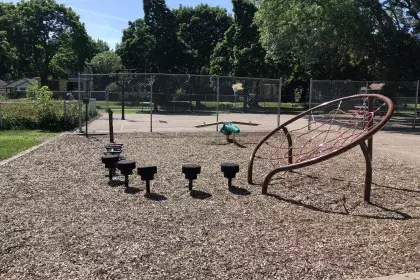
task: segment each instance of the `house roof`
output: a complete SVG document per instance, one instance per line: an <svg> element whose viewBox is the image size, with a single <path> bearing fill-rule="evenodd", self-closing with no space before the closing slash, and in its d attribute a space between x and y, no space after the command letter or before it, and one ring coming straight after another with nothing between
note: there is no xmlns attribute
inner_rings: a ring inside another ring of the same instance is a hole
<svg viewBox="0 0 420 280"><path fill-rule="evenodd" d="M22 84L25 83L29 83L33 85L36 85L37 83L35 79L24 78L13 82L11 82L4 87L9 88L13 88L17 87Z"/></svg>
<svg viewBox="0 0 420 280"><path fill-rule="evenodd" d="M6 84L6 82L2 80L0 80L0 88L4 88Z"/></svg>

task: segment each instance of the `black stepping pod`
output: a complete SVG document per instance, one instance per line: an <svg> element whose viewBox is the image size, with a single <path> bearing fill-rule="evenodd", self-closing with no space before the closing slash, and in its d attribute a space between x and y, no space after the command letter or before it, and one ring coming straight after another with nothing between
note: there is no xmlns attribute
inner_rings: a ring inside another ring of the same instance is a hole
<svg viewBox="0 0 420 280"><path fill-rule="evenodd" d="M201 173L201 166L196 164L186 164L182 165L182 173L186 174L185 175L185 178L189 180L189 190L192 190L193 182L193 180L197 179L197 175Z"/></svg>
<svg viewBox="0 0 420 280"><path fill-rule="evenodd" d="M230 189L232 186L232 179L236 177L236 173L240 172L239 171L239 165L234 163L222 163L221 166L221 170L224 174L224 178L228 178L228 185Z"/></svg>
<svg viewBox="0 0 420 280"><path fill-rule="evenodd" d="M133 169L135 169L136 165L137 164L133 161L127 160L121 160L117 162L117 167L120 171L125 177L125 187L128 187L128 175L134 174L133 173Z"/></svg>
<svg viewBox="0 0 420 280"><path fill-rule="evenodd" d="M137 174L141 176L141 180L144 181L146 181L146 193L149 194L150 194L150 181L154 179L154 176L157 172L157 167L155 166L144 166L142 167L138 167L137 170Z"/></svg>
<svg viewBox="0 0 420 280"><path fill-rule="evenodd" d="M106 166L104 167L109 169L109 180L112 181L113 174L115 173L115 168L117 167L117 163L120 159L119 155L115 155L109 154L101 157L102 161L105 165Z"/></svg>
<svg viewBox="0 0 420 280"><path fill-rule="evenodd" d="M123 144L111 143L110 143L105 146L105 147L107 151L107 154L115 154L120 155L122 152L123 148Z"/></svg>

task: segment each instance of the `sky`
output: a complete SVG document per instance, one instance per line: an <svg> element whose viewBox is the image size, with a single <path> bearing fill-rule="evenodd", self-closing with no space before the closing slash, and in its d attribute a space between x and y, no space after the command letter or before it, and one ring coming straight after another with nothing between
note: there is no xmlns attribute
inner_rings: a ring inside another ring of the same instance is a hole
<svg viewBox="0 0 420 280"><path fill-rule="evenodd" d="M60 3L72 8L80 17L80 21L85 24L86 29L89 35L94 39L101 39L107 42L111 48L114 48L116 44L120 42L122 35L122 30L128 26L128 21L133 21L139 18L143 18L143 13L142 0L56 0L56 2ZM230 13L232 13L232 5L231 0L166 0L166 4L171 8L177 8L182 3L183 6L195 6L201 3L206 3L212 6L219 6L224 8ZM0 0L0 2L20 2L17 0Z"/></svg>

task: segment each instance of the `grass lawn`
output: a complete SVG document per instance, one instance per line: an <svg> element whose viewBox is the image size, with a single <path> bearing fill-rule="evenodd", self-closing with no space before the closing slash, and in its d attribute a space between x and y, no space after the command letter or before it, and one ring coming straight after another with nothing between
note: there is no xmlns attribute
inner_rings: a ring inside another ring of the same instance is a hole
<svg viewBox="0 0 420 280"><path fill-rule="evenodd" d="M0 160L3 160L29 148L39 144L47 139L57 135L57 133L43 132L36 130L11 130L9 131L0 131Z"/></svg>

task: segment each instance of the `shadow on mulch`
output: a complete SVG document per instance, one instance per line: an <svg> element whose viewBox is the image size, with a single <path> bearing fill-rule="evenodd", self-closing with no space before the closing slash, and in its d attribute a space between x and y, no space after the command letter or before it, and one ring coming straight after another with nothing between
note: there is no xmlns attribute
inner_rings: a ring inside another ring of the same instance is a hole
<svg viewBox="0 0 420 280"><path fill-rule="evenodd" d="M141 189L130 187L126 187L124 191L126 192L124 193L131 194L135 194L141 191L139 190Z"/></svg>
<svg viewBox="0 0 420 280"><path fill-rule="evenodd" d="M212 195L209 193L198 190L191 190L190 192L190 196L193 198L197 199L201 199L202 200L210 198Z"/></svg>
<svg viewBox="0 0 420 280"><path fill-rule="evenodd" d="M147 193L143 196L146 198L153 201L162 201L167 200L166 196L159 194L155 193L151 193L147 194Z"/></svg>
<svg viewBox="0 0 420 280"><path fill-rule="evenodd" d="M288 198L275 194L269 194L266 196L272 197L280 201L288 203L314 211L331 214L345 215L369 219L386 220L415 220L420 219L420 217L416 217L402 211L394 206L392 208L373 202L368 203L361 200L357 205L361 205L368 208L379 210L381 212L374 214L363 214L351 213L347 208L345 195L340 199L334 201L335 203L342 202L343 210L328 209L322 208L322 206L306 203L299 199ZM407 195L411 198L415 195L420 195L420 190L415 190L382 185L372 182L372 185L376 187L377 192L382 188L386 190L401 192ZM297 171L290 171L293 173L315 180L324 178ZM347 182L350 187L351 181L340 178L329 178L334 181ZM281 178L274 178L268 185L277 185L281 180ZM329 190L325 189L322 195L328 196ZM381 192L378 192L379 197L381 196ZM311 195L310 193L306 193L306 195ZM402 196L400 199L404 199Z"/></svg>
<svg viewBox="0 0 420 280"><path fill-rule="evenodd" d="M246 146L236 141L234 141L233 144L238 147L241 148L246 148Z"/></svg>
<svg viewBox="0 0 420 280"><path fill-rule="evenodd" d="M114 180L112 181L108 181L108 185L112 187L116 187L121 186L125 184L125 182L120 180Z"/></svg>
<svg viewBox="0 0 420 280"><path fill-rule="evenodd" d="M392 190L406 192L411 193L415 193L420 195L420 190L413 190L402 188L393 187L391 186L381 185L374 182L372 182L372 186L375 186L379 188L383 188ZM320 179L320 177L293 170L289 171L292 173L300 174L299 175L305 176L312 179ZM269 185L273 184L273 185L277 182L281 180L280 178L273 178ZM332 177L331 180L340 181L344 182L348 180L346 180L341 178L336 178Z"/></svg>
<svg viewBox="0 0 420 280"><path fill-rule="evenodd" d="M275 194L267 194L267 196L272 197L283 202L290 203L294 205L300 206L314 211L330 214L348 215L351 216L360 217L369 219L388 220L405 220L420 219L420 218L416 217L412 217L412 216L408 214L398 210L388 208L375 203L368 203L366 204L378 208L386 212L399 215L399 217L391 217L375 215L361 214L351 214L345 209L347 211L335 211L323 209L313 205L307 204L301 201L285 198Z"/></svg>
<svg viewBox="0 0 420 280"><path fill-rule="evenodd" d="M240 148L247 148L246 146L242 144L237 142L238 141L225 141L227 142L218 143L212 142L214 143L209 143L209 145L222 146L223 146L227 145L232 144Z"/></svg>
<svg viewBox="0 0 420 280"><path fill-rule="evenodd" d="M250 195L252 193L246 189L241 187L237 187L232 185L229 189L229 190L232 194L246 196L246 195Z"/></svg>
<svg viewBox="0 0 420 280"><path fill-rule="evenodd" d="M420 190L413 190L402 188L391 187L391 186L380 185L372 182L372 185L375 185L376 187L389 189L399 191L407 192L411 193L415 193L420 194Z"/></svg>

